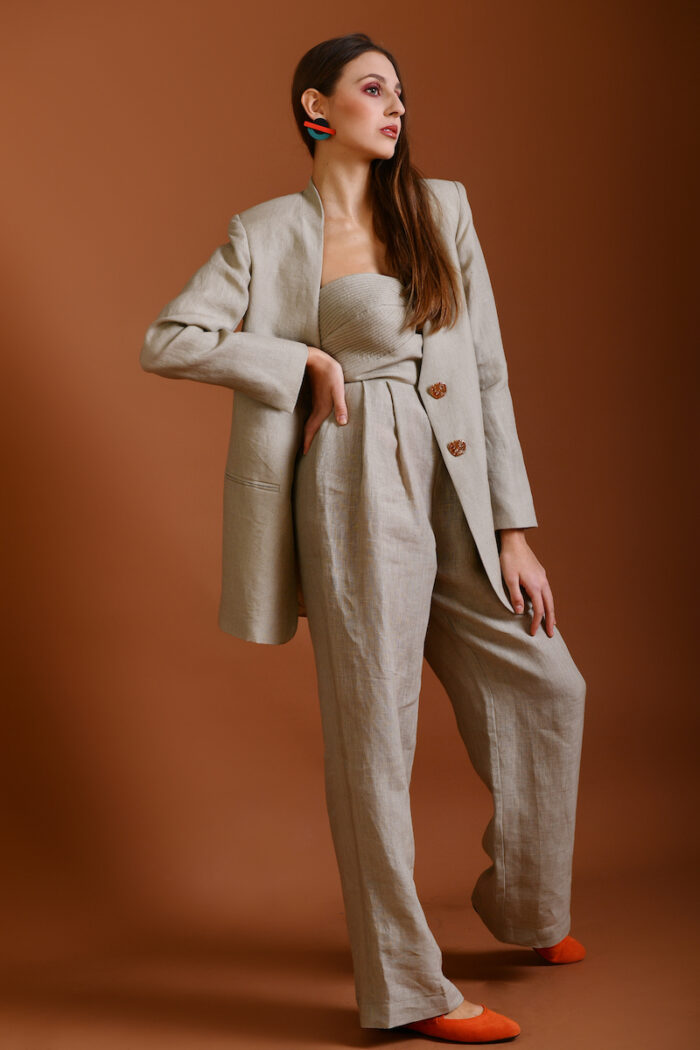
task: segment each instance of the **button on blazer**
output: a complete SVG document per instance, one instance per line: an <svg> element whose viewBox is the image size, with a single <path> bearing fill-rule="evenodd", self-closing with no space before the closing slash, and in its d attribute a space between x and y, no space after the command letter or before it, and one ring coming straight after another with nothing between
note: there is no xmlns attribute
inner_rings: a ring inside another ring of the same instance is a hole
<svg viewBox="0 0 700 1050"><path fill-rule="evenodd" d="M148 327L140 353L140 365L146 372L226 386L234 390L230 437L223 481L222 585L217 625L225 632L256 643L283 644L295 635L298 623L297 578L292 491L296 462L301 453L304 423L311 410L310 384L305 374L309 346L320 346L318 316L324 241L324 209L312 177L304 189L253 205L230 218L227 241L220 245ZM514 611L503 583L495 529L536 527L537 519L517 431L494 296L464 185L459 181L431 178L424 180L446 248L461 277L464 310L453 328L434 331L429 321L424 324L418 390L490 582L503 605Z"/></svg>

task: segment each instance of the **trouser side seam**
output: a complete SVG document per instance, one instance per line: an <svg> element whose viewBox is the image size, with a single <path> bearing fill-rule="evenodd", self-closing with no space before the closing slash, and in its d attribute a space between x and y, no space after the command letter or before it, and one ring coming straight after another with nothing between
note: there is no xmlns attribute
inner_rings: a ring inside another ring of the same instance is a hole
<svg viewBox="0 0 700 1050"><path fill-rule="evenodd" d="M485 683L496 754L496 762L494 766L495 778L494 788L498 790L498 803L500 807L500 819L494 821L495 826L501 829L497 845L501 855L502 880L501 889L501 920L505 925L506 907L506 889L507 885L505 844L506 830L504 825L505 819L505 807L503 803L503 790L501 774L501 757L499 745L494 699L489 677L485 672L477 651L457 632L449 614L444 614L456 638L471 654Z"/></svg>

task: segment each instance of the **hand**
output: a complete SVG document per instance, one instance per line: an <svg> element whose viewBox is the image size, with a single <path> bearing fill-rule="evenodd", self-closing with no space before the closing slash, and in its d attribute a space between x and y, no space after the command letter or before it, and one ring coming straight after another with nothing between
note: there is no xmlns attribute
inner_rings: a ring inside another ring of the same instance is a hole
<svg viewBox="0 0 700 1050"><path fill-rule="evenodd" d="M315 434L329 414L334 408L337 422L342 425L347 423L348 413L345 397L345 387L344 374L340 363L331 356L318 348L310 347L307 362L307 369L310 377L312 400L312 410L304 426L303 454L306 454Z"/></svg>
<svg viewBox="0 0 700 1050"><path fill-rule="evenodd" d="M500 561L502 573L508 589L510 598L516 613L524 612L524 603L521 587L525 590L533 605L530 634L534 636L544 615L546 634L552 638L556 621L554 611L554 599L543 567L528 544L522 529L501 529L500 534L501 542Z"/></svg>

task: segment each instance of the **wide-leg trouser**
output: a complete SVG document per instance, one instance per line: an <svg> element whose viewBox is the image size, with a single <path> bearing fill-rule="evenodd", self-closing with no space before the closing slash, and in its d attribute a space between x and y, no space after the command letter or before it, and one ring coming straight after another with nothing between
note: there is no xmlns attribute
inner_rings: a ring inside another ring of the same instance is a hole
<svg viewBox="0 0 700 1050"><path fill-rule="evenodd" d="M464 996L442 972L442 954L423 913L413 878L415 852L409 793L424 655L447 692L471 762L492 795L494 810L481 842L492 863L479 875L470 900L488 929L501 941L532 946L552 945L569 933L572 859L586 685L557 627L550 639L541 624L533 638L529 633L531 603L521 615L509 611L494 594L416 388L393 379L346 384L350 423L341 428L329 415L298 465L294 491L295 528L301 580L315 659L323 733L326 800L345 906L361 1026L387 1028L454 1009Z"/></svg>

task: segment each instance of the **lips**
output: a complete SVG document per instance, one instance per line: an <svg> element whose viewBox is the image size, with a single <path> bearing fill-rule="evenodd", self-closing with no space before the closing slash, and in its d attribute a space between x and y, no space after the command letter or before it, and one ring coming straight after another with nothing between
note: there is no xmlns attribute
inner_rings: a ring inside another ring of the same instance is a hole
<svg viewBox="0 0 700 1050"><path fill-rule="evenodd" d="M396 138L398 134L398 125L388 125L383 128L379 130L385 134L389 135L394 138Z"/></svg>

